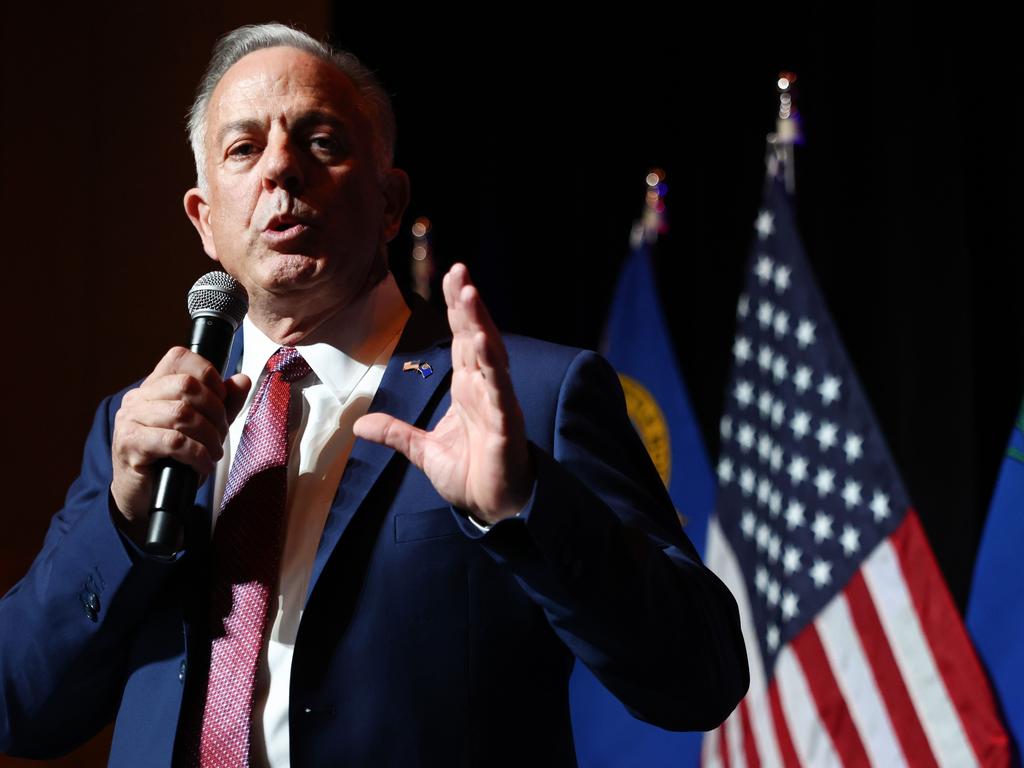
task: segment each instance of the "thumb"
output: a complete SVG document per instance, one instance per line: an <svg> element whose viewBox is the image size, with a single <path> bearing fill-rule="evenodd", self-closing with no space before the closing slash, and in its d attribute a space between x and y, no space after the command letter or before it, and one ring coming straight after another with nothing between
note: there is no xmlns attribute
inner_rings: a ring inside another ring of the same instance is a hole
<svg viewBox="0 0 1024 768"><path fill-rule="evenodd" d="M225 407L227 414L227 419L229 424L234 421L243 405L247 395L251 387L251 380L246 374L236 374L225 380L225 386L227 393L225 399Z"/></svg>
<svg viewBox="0 0 1024 768"><path fill-rule="evenodd" d="M381 413L372 413L361 417L352 425L355 436L392 448L405 456L413 464L422 470L423 443L427 433L389 415Z"/></svg>

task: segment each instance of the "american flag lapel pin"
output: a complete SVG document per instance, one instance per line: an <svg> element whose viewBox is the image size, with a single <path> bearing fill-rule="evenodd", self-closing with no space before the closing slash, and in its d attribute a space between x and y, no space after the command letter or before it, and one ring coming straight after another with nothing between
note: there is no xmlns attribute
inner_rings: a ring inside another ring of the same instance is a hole
<svg viewBox="0 0 1024 768"><path fill-rule="evenodd" d="M414 371L420 373L421 377L424 379L428 378L433 372L432 368L427 361L414 360L416 361L406 361L403 365L403 372Z"/></svg>

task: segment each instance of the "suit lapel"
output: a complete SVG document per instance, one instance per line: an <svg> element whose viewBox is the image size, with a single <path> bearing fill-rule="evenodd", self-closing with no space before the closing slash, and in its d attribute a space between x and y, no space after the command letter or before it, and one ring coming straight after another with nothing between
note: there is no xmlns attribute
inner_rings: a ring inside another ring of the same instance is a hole
<svg viewBox="0 0 1024 768"><path fill-rule="evenodd" d="M380 385L368 409L369 413L381 412L417 426L429 403L448 389L451 368L450 333L446 325L421 298L407 297L412 313L386 369ZM328 515L315 558L307 592L307 601L336 545L385 468L392 461L407 461L390 448L361 439L355 439L339 488ZM432 373L425 377L420 370L405 370L406 363L429 363Z"/></svg>

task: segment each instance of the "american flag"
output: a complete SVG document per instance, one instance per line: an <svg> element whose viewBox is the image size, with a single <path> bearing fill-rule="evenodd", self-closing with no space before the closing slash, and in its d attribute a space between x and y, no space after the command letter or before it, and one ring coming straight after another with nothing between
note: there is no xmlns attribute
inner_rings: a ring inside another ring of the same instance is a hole
<svg viewBox="0 0 1024 768"><path fill-rule="evenodd" d="M706 766L844 765L985 766L1009 764L1008 744L988 686L895 465L810 272L795 227L790 201L780 180L770 170L744 293L739 300L733 367L721 424L721 448L717 465L720 495L708 538L708 564L731 587L739 605L751 671L750 692L726 722L705 738L701 762Z"/></svg>

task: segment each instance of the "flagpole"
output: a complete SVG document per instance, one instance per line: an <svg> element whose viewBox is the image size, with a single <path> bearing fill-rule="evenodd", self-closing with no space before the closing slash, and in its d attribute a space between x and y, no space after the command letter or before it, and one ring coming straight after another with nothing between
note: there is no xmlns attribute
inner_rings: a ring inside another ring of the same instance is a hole
<svg viewBox="0 0 1024 768"><path fill-rule="evenodd" d="M799 115L795 101L795 85L798 79L795 73L784 71L778 75L776 86L779 102L776 130L767 137L767 160L772 176L777 175L780 164L783 171L786 190L791 196L795 191L795 160L794 145L803 142L799 122Z"/></svg>
<svg viewBox="0 0 1024 768"><path fill-rule="evenodd" d="M647 188L645 195L645 205L640 218L635 222L631 232L630 241L631 246L634 250L643 244L652 245L656 243L659 235L667 230L664 197L667 192L666 175L665 171L659 168L652 168L645 177Z"/></svg>

